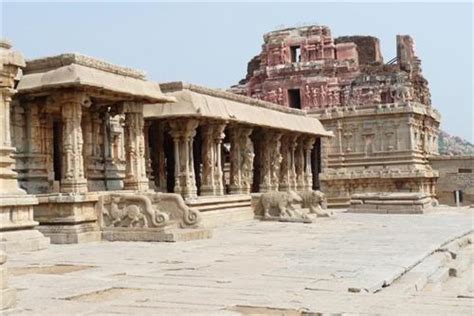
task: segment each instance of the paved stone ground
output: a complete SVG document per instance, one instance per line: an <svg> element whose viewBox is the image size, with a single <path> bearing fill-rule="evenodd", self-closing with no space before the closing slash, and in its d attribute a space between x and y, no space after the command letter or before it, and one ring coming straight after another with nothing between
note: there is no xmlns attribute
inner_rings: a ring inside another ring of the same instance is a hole
<svg viewBox="0 0 474 316"><path fill-rule="evenodd" d="M452 297L448 292L425 292L415 296L384 295L383 288L447 242L473 231L473 211L468 209L455 211L451 209L423 215L381 215L338 213L335 218L319 220L311 224L265 222L253 221L236 224L215 230L213 239L176 243L109 242L74 245L51 245L48 250L9 256L10 286L18 289L18 307L7 314L43 314L54 315L83 314L164 314L209 314L268 313L286 309L287 314L301 310L330 313L397 314L473 314L473 299ZM472 282L472 265L463 278Z"/></svg>

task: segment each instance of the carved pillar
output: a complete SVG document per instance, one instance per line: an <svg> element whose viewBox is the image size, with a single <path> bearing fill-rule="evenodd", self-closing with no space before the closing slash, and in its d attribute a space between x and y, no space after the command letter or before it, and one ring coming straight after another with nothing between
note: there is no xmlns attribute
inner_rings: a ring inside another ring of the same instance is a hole
<svg viewBox="0 0 474 316"><path fill-rule="evenodd" d="M224 193L222 176L223 176L221 161L221 146L224 135L225 124L211 123L207 123L202 128L202 172L201 195L205 196L209 196L223 195Z"/></svg>
<svg viewBox="0 0 474 316"><path fill-rule="evenodd" d="M70 93L62 93L55 102L60 102L63 127L62 134L62 167L61 192L87 192L87 181L84 175L83 146L83 137L81 124L82 116L82 107L90 105L90 101L84 93Z"/></svg>
<svg viewBox="0 0 474 316"><path fill-rule="evenodd" d="M158 174L155 175L155 182L158 181L158 190L162 192L167 192L167 188L166 167L166 159L164 147L164 124L159 123L158 132L157 145L158 165Z"/></svg>
<svg viewBox="0 0 474 316"><path fill-rule="evenodd" d="M9 87L10 82L6 80L11 80L11 86L13 86L13 79L16 72L4 81L8 86L2 86L4 78L0 78L0 186L2 193L6 194L10 193L17 194L25 192L18 187L17 180L17 173L13 170L15 167L15 160L11 157L15 149L11 144L10 125L10 106L11 98L15 91ZM8 73L7 71L2 69L2 72Z"/></svg>
<svg viewBox="0 0 474 316"><path fill-rule="evenodd" d="M280 171L279 190L284 191L295 190L295 171L294 156L295 144L297 137L296 135L287 135L282 135L281 142L281 154L282 158L280 167Z"/></svg>
<svg viewBox="0 0 474 316"><path fill-rule="evenodd" d="M195 178L193 147L194 136L196 135L196 129L200 123L196 120L190 119L179 119L170 121L171 134L174 143L175 167L175 181L174 192L180 194L185 198L195 198L197 195L197 190Z"/></svg>
<svg viewBox="0 0 474 316"><path fill-rule="evenodd" d="M290 161L289 166L290 164L289 173L289 189L295 191L297 190L297 185L296 164L296 152L298 136L296 136L296 135L292 137L291 142L289 145L290 147L289 152L290 150Z"/></svg>
<svg viewBox="0 0 474 316"><path fill-rule="evenodd" d="M125 122L125 127L124 125L125 137L126 163L126 175L124 181L124 189L128 190L145 191L149 191L149 183L146 174L145 149L144 130L143 104L139 104L130 102L124 102Z"/></svg>
<svg viewBox="0 0 474 316"><path fill-rule="evenodd" d="M83 128L84 144L83 149L84 169L85 177L88 178L89 174L88 170L93 156L93 130L92 117L90 111L86 110L87 111L83 111L83 117L82 115L83 124Z"/></svg>
<svg viewBox="0 0 474 316"><path fill-rule="evenodd" d="M266 131L263 136L262 149L262 170L260 182L260 192L266 192L274 190L278 190L279 184L280 166L282 158L280 152L281 142L281 138L282 134L279 132L270 131Z"/></svg>
<svg viewBox="0 0 474 316"><path fill-rule="evenodd" d="M312 190L313 182L313 178L311 162L311 153L315 142L315 138L313 137L307 137L304 142L305 166L304 176L305 184L304 190Z"/></svg>
<svg viewBox="0 0 474 316"><path fill-rule="evenodd" d="M144 124L144 139L145 157L146 171L146 175L149 181L149 186L153 191L155 188L155 184L153 171L151 163L151 159L149 141L149 134L151 122L149 121L145 121Z"/></svg>
<svg viewBox="0 0 474 316"><path fill-rule="evenodd" d="M249 194L250 192L253 179L253 161L255 156L253 142L249 139L252 132L252 128L239 126L235 126L230 129L230 141L231 145L230 152L230 194Z"/></svg>
<svg viewBox="0 0 474 316"><path fill-rule="evenodd" d="M303 136L298 137L297 145L295 151L295 162L296 184L296 191L300 191L304 190L305 186L305 155L304 140L305 140Z"/></svg>

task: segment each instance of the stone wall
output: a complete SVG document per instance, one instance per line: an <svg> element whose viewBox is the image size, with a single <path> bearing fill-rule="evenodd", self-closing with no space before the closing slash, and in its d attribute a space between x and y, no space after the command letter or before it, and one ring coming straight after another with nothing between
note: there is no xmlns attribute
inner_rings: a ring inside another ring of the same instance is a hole
<svg viewBox="0 0 474 316"><path fill-rule="evenodd" d="M456 205L453 191L459 190L462 191L463 202L460 205L470 205L474 204L474 156L432 156L430 159L431 167L439 172L439 177L436 190L436 195L440 203L454 206Z"/></svg>

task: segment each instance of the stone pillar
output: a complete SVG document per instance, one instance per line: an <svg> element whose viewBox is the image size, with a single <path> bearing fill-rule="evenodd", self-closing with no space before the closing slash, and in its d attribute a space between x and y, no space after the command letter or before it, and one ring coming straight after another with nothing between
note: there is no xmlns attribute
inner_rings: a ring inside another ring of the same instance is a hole
<svg viewBox="0 0 474 316"><path fill-rule="evenodd" d="M174 145L175 167L175 181L174 192L181 194L185 198L193 198L197 197L197 190L195 176L193 150L193 142L199 122L193 119L179 119L173 120L169 123L171 129L170 133L173 139Z"/></svg>
<svg viewBox="0 0 474 316"><path fill-rule="evenodd" d="M146 174L147 178L149 181L149 188L153 190L155 190L155 183L151 160L149 141L149 134L151 122L149 121L145 121L144 124L144 138L145 152Z"/></svg>
<svg viewBox="0 0 474 316"><path fill-rule="evenodd" d="M304 190L312 190L313 182L313 178L311 162L312 162L311 158L311 154L315 141L316 141L314 137L307 137L304 142L305 158L305 168L304 173L305 185Z"/></svg>
<svg viewBox="0 0 474 316"><path fill-rule="evenodd" d="M260 192L266 192L276 190L278 190L279 185L280 167L282 159L280 152L281 142L282 133L275 131L266 131L263 136L263 140L261 144L262 148L262 170L260 182Z"/></svg>
<svg viewBox="0 0 474 316"><path fill-rule="evenodd" d="M304 140L305 140L304 136L300 136L298 139L295 151L295 170L296 178L295 176L296 182L296 191L303 191L305 188L305 155Z"/></svg>
<svg viewBox="0 0 474 316"><path fill-rule="evenodd" d="M221 149L222 141L225 136L223 132L225 128L225 124L219 123L209 123L202 126L202 161L203 167L202 167L201 190L201 195L206 196L220 196L224 194L223 175L221 160Z"/></svg>
<svg viewBox="0 0 474 316"><path fill-rule="evenodd" d="M67 192L76 193L87 192L87 181L84 175L83 146L83 136L81 124L82 116L82 107L87 105L90 101L84 93L80 92L67 92L61 94L56 101L60 103L63 129L62 130L62 165L61 192Z"/></svg>
<svg viewBox="0 0 474 316"><path fill-rule="evenodd" d="M145 191L149 191L149 182L146 175L145 141L144 136L144 128L143 105L131 102L124 102L125 124L124 128L125 134L126 166L124 184L124 190Z"/></svg>
<svg viewBox="0 0 474 316"><path fill-rule="evenodd" d="M158 134L156 139L157 141L156 146L156 150L151 154L156 155L156 161L157 165L155 171L155 185L158 190L162 192L167 192L166 164L166 159L164 147L164 124L158 121L158 125L157 132Z"/></svg>
<svg viewBox="0 0 474 316"><path fill-rule="evenodd" d="M255 156L253 142L249 139L252 132L252 128L239 126L230 127L230 141L231 145L230 152L230 194L250 194L253 178L253 161Z"/></svg>
<svg viewBox="0 0 474 316"><path fill-rule="evenodd" d="M297 190L297 186L296 165L296 152L298 136L294 136L290 144L290 150L289 148L290 154L290 159L289 178L290 176L289 183L289 189L295 191Z"/></svg>
<svg viewBox="0 0 474 316"><path fill-rule="evenodd" d="M287 134L282 136L281 141L281 155L282 157L280 169L279 190L284 191L295 190L295 176L294 153L297 136L293 135Z"/></svg>
<svg viewBox="0 0 474 316"><path fill-rule="evenodd" d="M39 204L37 198L31 195L27 195L25 191L21 190L18 185L15 169L15 161L11 156L15 149L12 145L11 140L10 127L10 104L12 96L16 91L13 89L14 85L14 80L20 67L25 65L22 55L9 49L12 47L5 41L0 41L0 138L0 247L0 251L11 252L15 252L36 250L46 248L50 241L36 230L32 229L39 224L33 218L33 205ZM0 307L7 307L9 295L2 281L0 279L0 298L5 294L5 302L0 301ZM0 254L0 266L5 262L5 257ZM0 277L3 277L2 271L0 271Z"/></svg>

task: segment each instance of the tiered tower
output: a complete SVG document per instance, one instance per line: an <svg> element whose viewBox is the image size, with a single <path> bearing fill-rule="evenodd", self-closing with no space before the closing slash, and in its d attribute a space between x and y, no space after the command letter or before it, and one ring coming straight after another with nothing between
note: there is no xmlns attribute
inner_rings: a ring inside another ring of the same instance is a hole
<svg viewBox="0 0 474 316"><path fill-rule="evenodd" d="M261 53L249 62L246 78L230 89L235 93L242 94L290 107L303 109L319 119L327 130L333 131L335 137L322 146L320 178L321 189L327 194L331 206L347 206L351 195L355 193L376 192L422 192L434 198L437 172L432 170L428 161L429 156L438 152L437 144L439 131L440 115L431 105L428 83L422 74L420 59L416 55L412 38L407 35L397 35L397 56L384 63L378 38L368 36L346 36L333 39L328 26L306 26L275 31L265 34Z"/></svg>

